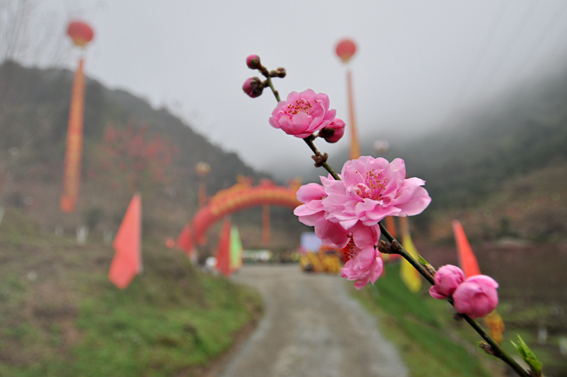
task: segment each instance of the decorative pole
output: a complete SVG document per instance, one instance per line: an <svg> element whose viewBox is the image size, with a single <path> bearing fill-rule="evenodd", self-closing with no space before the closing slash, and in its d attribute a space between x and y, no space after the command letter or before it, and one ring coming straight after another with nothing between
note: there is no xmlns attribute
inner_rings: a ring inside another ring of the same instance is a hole
<svg viewBox="0 0 567 377"><path fill-rule="evenodd" d="M199 177L199 181L198 198L199 209L203 208L206 204L207 200L206 183L206 177L210 172L210 165L207 163L202 161L196 164L195 171Z"/></svg>
<svg viewBox="0 0 567 377"><path fill-rule="evenodd" d="M350 113L351 143L349 157L351 159L357 159L361 155L359 142L356 127L352 82L352 74L350 69L347 69L347 87L349 111ZM353 40L347 39L343 39L336 45L336 53L343 63L343 64L347 64L356 51L356 46Z"/></svg>
<svg viewBox="0 0 567 377"><path fill-rule="evenodd" d="M267 203L262 206L262 243L265 247L269 246L270 242L271 235L270 228L270 207Z"/></svg>
<svg viewBox="0 0 567 377"><path fill-rule="evenodd" d="M60 202L60 208L62 212L68 213L72 213L76 211L76 206L79 196L81 176L81 165L83 146L83 132L85 89L85 79L83 69L83 60L84 49L93 38L94 33L91 27L83 21L73 21L68 25L67 34L72 38L74 45L83 49L79 63L74 75L71 95L64 165L63 185Z"/></svg>

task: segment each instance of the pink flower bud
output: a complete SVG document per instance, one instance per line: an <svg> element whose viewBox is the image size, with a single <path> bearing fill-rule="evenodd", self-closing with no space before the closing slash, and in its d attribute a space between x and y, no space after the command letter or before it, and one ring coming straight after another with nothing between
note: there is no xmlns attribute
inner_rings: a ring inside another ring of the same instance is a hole
<svg viewBox="0 0 567 377"><path fill-rule="evenodd" d="M340 140L344 134L345 128L345 122L338 118L335 118L333 122L324 128L320 131L318 136L323 138L330 143L334 143Z"/></svg>
<svg viewBox="0 0 567 377"><path fill-rule="evenodd" d="M465 275L461 269L453 265L447 265L440 267L436 274L434 278L435 284L430 288L429 292L432 297L436 299L444 299L452 295L459 285L465 281Z"/></svg>
<svg viewBox="0 0 567 377"><path fill-rule="evenodd" d="M253 98L255 98L261 95L263 91L264 87L261 81L258 77L251 77L253 78L248 78L243 85L242 90L249 96Z"/></svg>
<svg viewBox="0 0 567 377"><path fill-rule="evenodd" d="M496 290L498 283L490 277L483 275L477 275L469 278L457 288L453 294L454 304L455 308L459 313L466 314L472 318L476 318L483 317L494 310L498 304L498 295Z"/></svg>
<svg viewBox="0 0 567 377"><path fill-rule="evenodd" d="M252 54L253 55L249 55L246 59L246 63L249 69L257 69L261 66L260 62L260 58L258 55Z"/></svg>

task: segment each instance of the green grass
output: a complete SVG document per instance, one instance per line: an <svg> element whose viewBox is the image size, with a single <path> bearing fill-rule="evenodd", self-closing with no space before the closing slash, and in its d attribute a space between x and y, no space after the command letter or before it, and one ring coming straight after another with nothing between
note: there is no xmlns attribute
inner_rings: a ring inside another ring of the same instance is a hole
<svg viewBox="0 0 567 377"><path fill-rule="evenodd" d="M74 246L72 242L34 232L23 217L16 215L18 220L24 223L25 235L18 235L16 229L0 229L0 376L22 377L159 376L189 376L199 367L206 365L229 348L239 330L258 316L261 310L261 296L243 287L237 286L222 278L205 275L194 269L182 253L165 248L162 243L144 239L143 246L144 271L124 290L118 289L107 280L108 269L113 253L112 248L99 244L92 244L82 247ZM31 270L37 274L37 280L30 280L27 275Z"/></svg>
<svg viewBox="0 0 567 377"><path fill-rule="evenodd" d="M418 294L411 293L400 280L398 265L387 265L385 276L381 277L374 286L370 286L360 291L352 290L355 297L374 315L378 317L381 330L385 336L395 344L412 377L456 377L476 377L501 375L502 366L498 365L480 350L475 347L478 336L463 323L458 323L451 318L453 312L447 302L431 299L424 289Z"/></svg>
<svg viewBox="0 0 567 377"><path fill-rule="evenodd" d="M548 303L539 303L535 302L528 305L514 305L511 303L504 303L499 306L499 310L505 322L507 328L503 344L503 348L510 354L515 356L517 353L510 341L517 343L517 336L520 335L537 357L543 364L543 370L546 375L555 376L564 376L567 372L567 365L565 356L560 354L560 338L565 336L565 315ZM538 328L543 327L548 328L548 338L544 344L540 344L538 340Z"/></svg>

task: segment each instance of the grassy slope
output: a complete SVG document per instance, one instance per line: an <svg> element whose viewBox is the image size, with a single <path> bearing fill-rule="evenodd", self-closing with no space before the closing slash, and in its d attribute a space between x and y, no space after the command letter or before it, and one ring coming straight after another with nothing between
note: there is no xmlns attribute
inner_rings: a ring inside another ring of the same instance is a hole
<svg viewBox="0 0 567 377"><path fill-rule="evenodd" d="M9 211L0 225L0 350L0 376L174 376L191 375L195 368L206 364L227 349L232 343L234 335L261 310L260 298L257 294L229 283L225 279L206 276L194 270L184 255L144 239L144 272L124 291L117 289L106 279L113 252L110 247L94 243L81 247L75 246L74 241L39 234L38 228L20 213Z"/></svg>
<svg viewBox="0 0 567 377"><path fill-rule="evenodd" d="M386 269L386 274L374 285L359 291L352 290L353 294L371 313L379 318L381 332L396 345L412 377L450 377L459 376L466 377L493 376L502 374L503 367L474 346L479 339L472 329L466 328L466 324L458 323L452 319L452 311L446 302L434 300L425 294L413 294L400 281L398 265L388 265Z"/></svg>

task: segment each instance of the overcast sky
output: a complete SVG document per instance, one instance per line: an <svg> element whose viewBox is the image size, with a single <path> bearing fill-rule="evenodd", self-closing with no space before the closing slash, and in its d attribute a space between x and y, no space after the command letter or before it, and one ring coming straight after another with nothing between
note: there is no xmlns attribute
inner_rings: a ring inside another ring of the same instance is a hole
<svg viewBox="0 0 567 377"><path fill-rule="evenodd" d="M43 14L53 14L52 19L61 19L63 32L69 15L88 21L95 29L95 38L86 52L86 73L111 88L120 88L148 99L156 107L165 106L215 143L228 150L237 152L246 163L264 170L274 161L284 161L302 168L311 164L309 151L302 141L270 127L268 119L277 102L267 90L260 98L252 99L243 94L241 87L245 79L256 74L245 66L245 57L252 53L258 54L269 70L281 66L287 68L288 77L274 81L283 98L291 91L302 91L308 88L327 93L339 117L348 120L345 73L347 69L335 55L335 45L341 38L350 37L356 41L358 50L348 67L353 71L357 123L362 138L374 138L386 129L394 129L411 136L442 126L455 114L480 101L490 101L497 96L510 91L513 83L535 75L542 75L558 66L567 49L567 1L537 0L414 1L266 0L231 1L57 0L43 0L39 8ZM319 142L320 149L331 153L349 143L346 138L334 146ZM64 63L74 70L78 53L72 51Z"/></svg>

